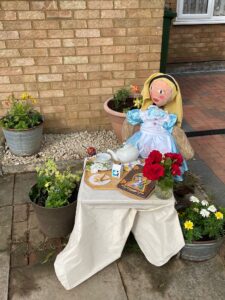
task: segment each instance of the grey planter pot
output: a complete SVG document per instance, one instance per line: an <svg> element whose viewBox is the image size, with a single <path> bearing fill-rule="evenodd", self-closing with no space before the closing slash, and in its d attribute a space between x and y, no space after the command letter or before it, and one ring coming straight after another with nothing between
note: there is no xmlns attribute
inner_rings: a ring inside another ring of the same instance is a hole
<svg viewBox="0 0 225 300"><path fill-rule="evenodd" d="M210 241L198 242L197 241L192 243L185 242L185 246L184 247L181 251L181 255L180 256L182 259L194 261L202 261L210 259L216 256L218 251L222 244L224 240L222 237L221 239L215 240Z"/></svg>
<svg viewBox="0 0 225 300"><path fill-rule="evenodd" d="M52 238L66 237L72 230L74 225L76 206L77 202L75 199L75 201L68 205L63 207L57 208L48 208L38 205L31 201L34 210L38 220L39 226L41 230L47 237Z"/></svg>
<svg viewBox="0 0 225 300"><path fill-rule="evenodd" d="M28 156L32 155L36 153L40 150L43 132L43 121L41 124L33 128L25 130L21 130L7 129L3 128L3 132L6 140L6 142L9 148L12 153L18 156Z"/></svg>

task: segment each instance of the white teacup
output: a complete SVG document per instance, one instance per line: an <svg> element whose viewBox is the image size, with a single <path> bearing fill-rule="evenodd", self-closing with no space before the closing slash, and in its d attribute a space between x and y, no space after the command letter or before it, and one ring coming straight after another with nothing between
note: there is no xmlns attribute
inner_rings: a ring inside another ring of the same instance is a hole
<svg viewBox="0 0 225 300"><path fill-rule="evenodd" d="M107 153L106 153L101 152L97 154L95 160L96 162L101 163L110 163L111 161L111 155Z"/></svg>

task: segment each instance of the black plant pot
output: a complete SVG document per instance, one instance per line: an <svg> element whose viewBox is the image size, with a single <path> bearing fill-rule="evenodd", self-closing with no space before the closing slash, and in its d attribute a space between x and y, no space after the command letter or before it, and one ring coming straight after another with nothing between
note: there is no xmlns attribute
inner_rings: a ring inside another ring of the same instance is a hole
<svg viewBox="0 0 225 300"><path fill-rule="evenodd" d="M65 206L58 208L48 208L37 204L33 202L30 195L30 200L37 217L39 225L41 230L47 237L52 238L64 237L68 235L72 230L74 225L76 208L77 200L77 191L75 191L72 196L72 202ZM35 184L31 190L36 186Z"/></svg>

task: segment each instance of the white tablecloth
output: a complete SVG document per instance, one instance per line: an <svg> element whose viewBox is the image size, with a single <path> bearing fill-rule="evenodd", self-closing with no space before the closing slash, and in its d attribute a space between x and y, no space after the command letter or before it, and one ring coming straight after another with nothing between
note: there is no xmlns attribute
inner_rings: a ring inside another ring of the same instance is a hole
<svg viewBox="0 0 225 300"><path fill-rule="evenodd" d="M158 200L153 193L148 200L137 200L131 199L116 190L105 191L93 190L82 180L80 187L74 228L70 236L69 242L65 248L57 257L54 265L56 274L59 280L66 289L70 289L78 285L120 257L126 241L131 230L136 240L148 261L156 266L160 266L164 264L184 246L184 241L178 218L177 213L174 207L174 197L168 200Z"/></svg>

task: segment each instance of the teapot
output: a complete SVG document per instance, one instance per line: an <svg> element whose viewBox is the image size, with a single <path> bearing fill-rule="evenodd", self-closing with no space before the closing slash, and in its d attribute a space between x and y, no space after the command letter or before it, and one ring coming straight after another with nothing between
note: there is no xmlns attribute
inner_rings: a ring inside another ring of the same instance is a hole
<svg viewBox="0 0 225 300"><path fill-rule="evenodd" d="M137 160L139 153L138 149L130 144L126 144L121 148L119 149L115 152L109 149L107 151L112 157L114 161L118 161L122 163L126 163L131 162Z"/></svg>

